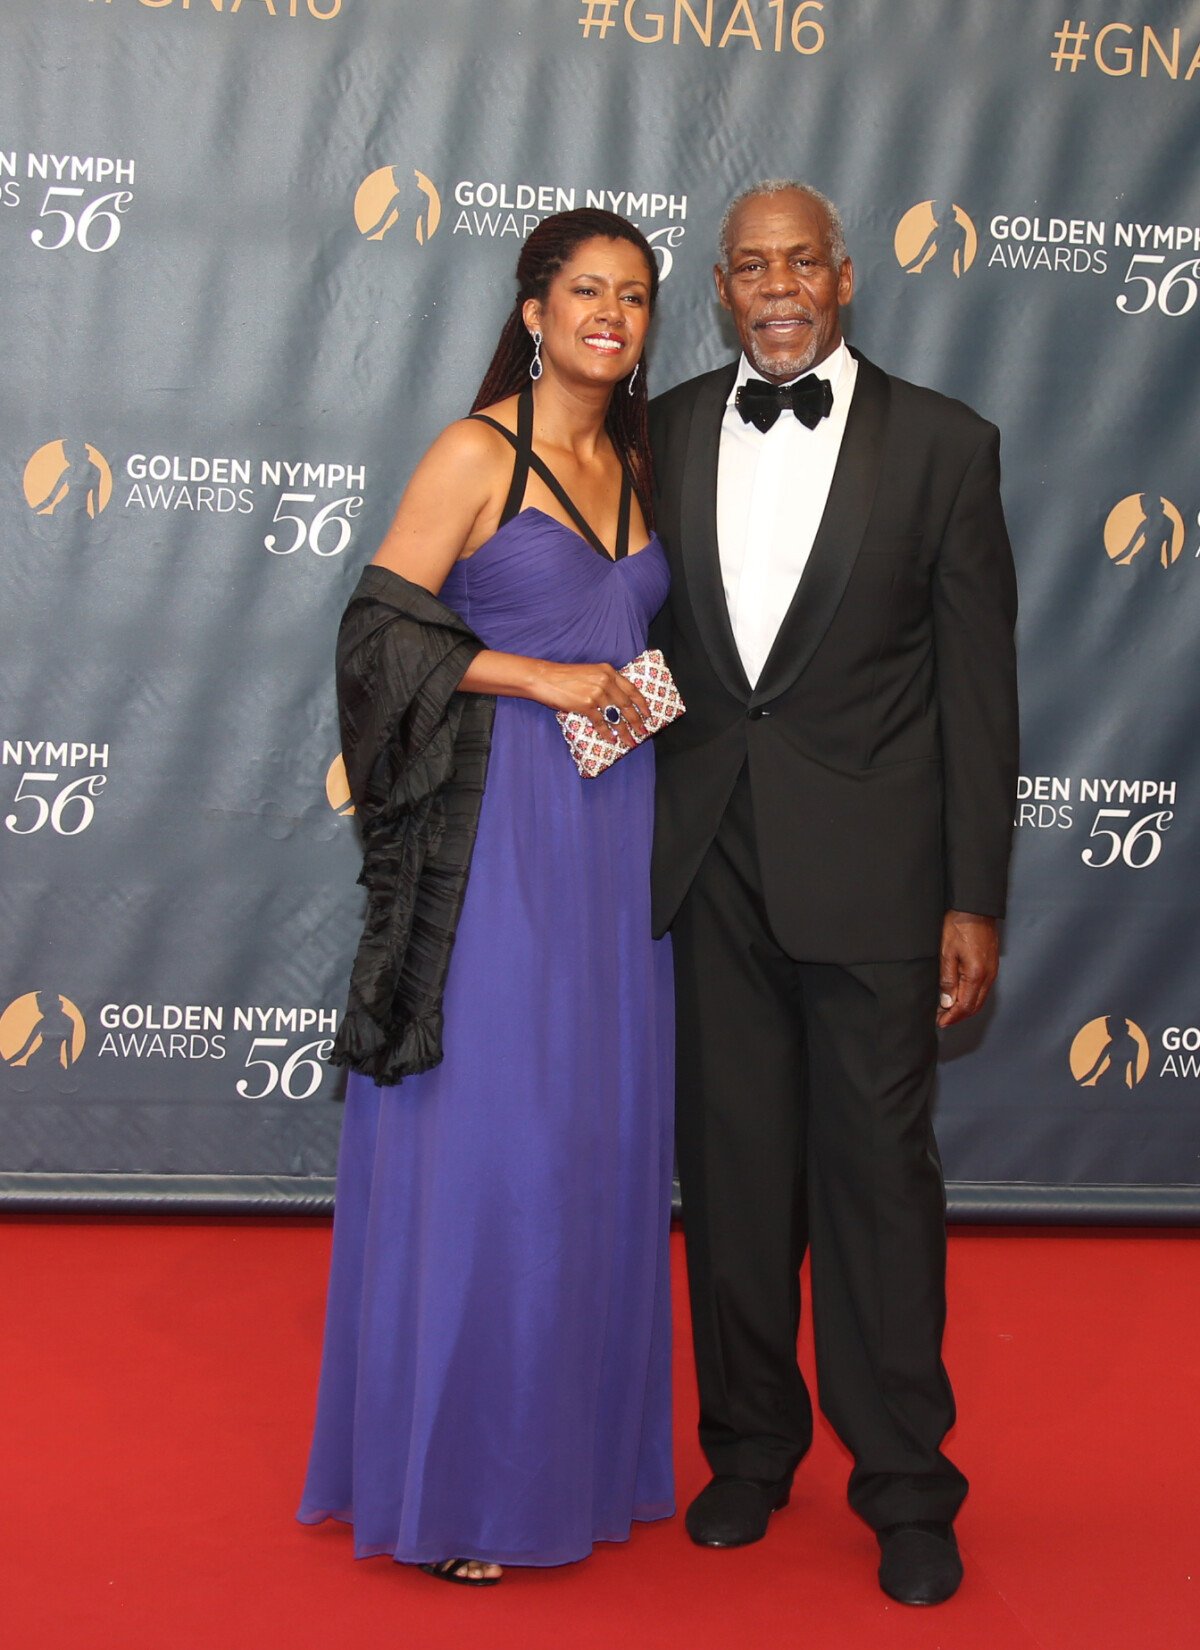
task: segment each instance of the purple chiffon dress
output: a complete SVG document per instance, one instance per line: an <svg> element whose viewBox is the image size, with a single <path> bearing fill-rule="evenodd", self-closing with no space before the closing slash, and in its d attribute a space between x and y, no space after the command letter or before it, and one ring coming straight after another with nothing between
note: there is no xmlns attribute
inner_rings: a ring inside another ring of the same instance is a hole
<svg viewBox="0 0 1200 1650"><path fill-rule="evenodd" d="M593 781L579 778L551 709L505 696L498 700L478 834L445 993L445 1054L440 1066L391 1088L350 1076L338 1174L332 1267L316 1429L299 1518L310 1523L332 1516L353 1523L356 1556L387 1554L407 1563L466 1557L511 1564L554 1565L584 1558L596 1540L625 1540L633 1522L672 1514L668 1239L672 1138L672 1002L668 942L650 939L649 872L655 761L648 742ZM451 571L440 595L491 648L565 662L604 660L619 667L646 647L647 625L666 597L669 572L660 542L614 562L557 519L526 507Z"/></svg>

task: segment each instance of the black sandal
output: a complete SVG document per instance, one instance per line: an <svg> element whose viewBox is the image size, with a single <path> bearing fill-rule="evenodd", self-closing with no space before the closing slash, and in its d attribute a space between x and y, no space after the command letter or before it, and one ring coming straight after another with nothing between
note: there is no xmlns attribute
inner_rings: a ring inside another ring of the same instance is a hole
<svg viewBox="0 0 1200 1650"><path fill-rule="evenodd" d="M493 1561L479 1561L462 1558L453 1558L435 1563L423 1563L418 1566L423 1572L436 1578L458 1584L475 1587L489 1586L498 1584L502 1577L472 1576L463 1572L464 1568L474 1562L488 1563Z"/></svg>

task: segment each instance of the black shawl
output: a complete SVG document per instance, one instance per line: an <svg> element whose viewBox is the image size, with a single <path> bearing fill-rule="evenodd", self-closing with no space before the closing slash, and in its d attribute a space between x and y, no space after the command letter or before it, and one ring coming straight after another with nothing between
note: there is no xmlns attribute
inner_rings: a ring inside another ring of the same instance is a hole
<svg viewBox="0 0 1200 1650"><path fill-rule="evenodd" d="M428 1069L442 1060L442 995L475 840L490 747L495 701L491 696L457 692L459 681L483 644L455 613L424 589L379 566L366 567L341 620L337 645L337 687L341 742L351 792L363 834L364 862L360 880L368 892L365 924L351 973L347 1008L335 1041L332 1059L387 1085Z"/></svg>

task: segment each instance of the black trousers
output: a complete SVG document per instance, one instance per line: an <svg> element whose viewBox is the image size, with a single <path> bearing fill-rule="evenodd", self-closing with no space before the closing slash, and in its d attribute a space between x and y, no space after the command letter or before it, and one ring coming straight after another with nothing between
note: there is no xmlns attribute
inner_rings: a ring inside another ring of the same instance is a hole
<svg viewBox="0 0 1200 1650"><path fill-rule="evenodd" d="M799 961L784 954L771 933L759 876L748 771L743 769L720 828L673 925L678 1023L677 1139L700 1402L701 1443L714 1473L772 1479L789 1474L811 1445L813 1409L795 1357L800 1308L799 1267L811 1243L812 1304L820 1405L855 1459L848 1492L851 1505L874 1529L913 1519L951 1520L966 1493L967 1481L939 1449L956 1411L940 1353L945 1314L945 1198L929 1114L936 1058L937 959L845 966Z"/></svg>

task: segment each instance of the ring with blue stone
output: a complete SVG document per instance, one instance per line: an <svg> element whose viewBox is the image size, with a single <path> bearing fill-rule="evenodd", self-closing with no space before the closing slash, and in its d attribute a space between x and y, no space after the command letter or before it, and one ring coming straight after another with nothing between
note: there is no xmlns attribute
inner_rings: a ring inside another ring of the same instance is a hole
<svg viewBox="0 0 1200 1650"><path fill-rule="evenodd" d="M617 726L622 720L622 713L619 707L615 704L610 703L603 708L602 713L606 722L613 727Z"/></svg>

